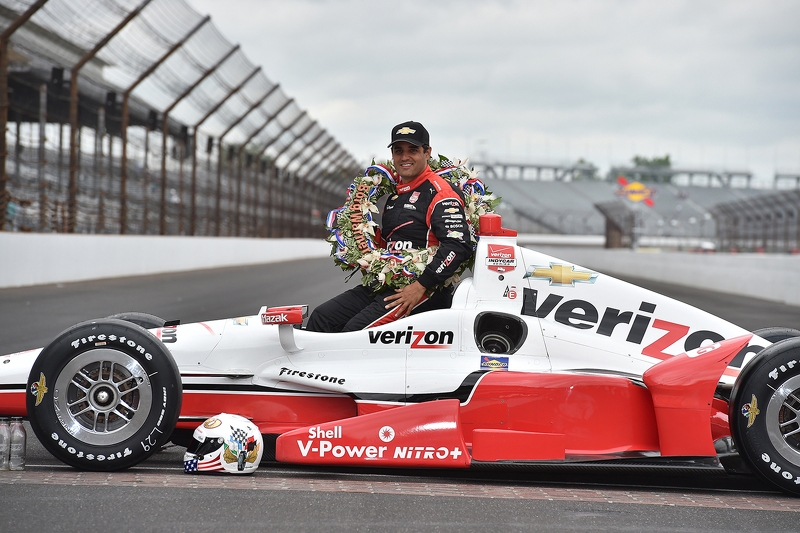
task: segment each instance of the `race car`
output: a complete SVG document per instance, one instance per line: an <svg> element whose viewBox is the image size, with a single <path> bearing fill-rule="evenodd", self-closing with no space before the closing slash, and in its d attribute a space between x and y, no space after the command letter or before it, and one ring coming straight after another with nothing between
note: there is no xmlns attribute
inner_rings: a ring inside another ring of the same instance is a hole
<svg viewBox="0 0 800 533"><path fill-rule="evenodd" d="M39 440L55 457L79 469L105 471L134 467L170 441L185 444L199 423L222 412L247 417L264 436L264 457L282 462L340 466L465 468L490 465L585 464L691 464L719 470L738 456L755 474L787 492L800 494L800 331L776 327L752 333L698 309L581 266L517 246L515 231L502 228L498 215L483 216L473 275L457 285L451 307L414 315L370 329L344 333L319 333L302 330L306 305L263 307L252 316L185 324L141 313L125 313L72 326L43 348L0 357L0 415L26 416Z"/></svg>

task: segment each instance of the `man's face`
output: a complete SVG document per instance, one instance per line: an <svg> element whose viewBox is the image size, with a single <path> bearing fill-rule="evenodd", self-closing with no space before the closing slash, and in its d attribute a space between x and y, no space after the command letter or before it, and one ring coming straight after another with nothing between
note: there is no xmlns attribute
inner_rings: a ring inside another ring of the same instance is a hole
<svg viewBox="0 0 800 533"><path fill-rule="evenodd" d="M423 148L404 141L398 141L393 144L391 148L394 167L404 183L411 182L424 171L431 153L431 149L429 146L426 151Z"/></svg>

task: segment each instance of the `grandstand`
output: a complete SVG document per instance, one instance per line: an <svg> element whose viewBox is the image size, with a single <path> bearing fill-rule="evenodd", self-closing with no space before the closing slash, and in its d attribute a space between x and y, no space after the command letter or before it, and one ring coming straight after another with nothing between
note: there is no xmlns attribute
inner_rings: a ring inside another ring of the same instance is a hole
<svg viewBox="0 0 800 533"><path fill-rule="evenodd" d="M606 214L612 203L626 211L630 219L621 230L629 235L624 241L626 246L656 246L680 249L715 249L721 244L719 205L735 205L741 208L770 193L762 189L713 186L683 185L667 182L645 185L651 192L652 205L628 200L624 194L624 187L617 183L603 180L545 181L529 179L500 179L481 176L490 191L503 198L500 209L511 225L526 233L551 233L567 235L606 235ZM744 245L742 249L759 248Z"/></svg>

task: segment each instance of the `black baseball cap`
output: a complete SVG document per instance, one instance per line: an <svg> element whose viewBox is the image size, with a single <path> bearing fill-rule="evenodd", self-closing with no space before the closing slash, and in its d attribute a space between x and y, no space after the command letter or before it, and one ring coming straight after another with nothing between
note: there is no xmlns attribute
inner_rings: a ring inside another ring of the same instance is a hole
<svg viewBox="0 0 800 533"><path fill-rule="evenodd" d="M397 125L392 129L391 136L391 142L387 147L391 147L395 142L404 141L417 146L430 146L430 138L428 132L421 123L413 121L408 121Z"/></svg>

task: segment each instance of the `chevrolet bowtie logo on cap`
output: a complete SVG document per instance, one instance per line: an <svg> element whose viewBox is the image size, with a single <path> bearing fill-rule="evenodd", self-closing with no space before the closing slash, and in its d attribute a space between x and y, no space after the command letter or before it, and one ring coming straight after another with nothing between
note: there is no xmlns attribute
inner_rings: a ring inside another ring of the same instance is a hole
<svg viewBox="0 0 800 533"><path fill-rule="evenodd" d="M529 278L548 279L550 285L563 286L574 286L576 282L591 283L595 283L598 273L583 271L575 271L573 265L565 265L550 263L549 267L543 266L530 266L527 270L523 278Z"/></svg>
<svg viewBox="0 0 800 533"><path fill-rule="evenodd" d="M391 133L391 143L387 146L391 147L396 142L406 142L417 146L426 147L430 146L430 140L429 133L421 123L413 121L408 121L399 124L392 128Z"/></svg>

